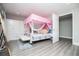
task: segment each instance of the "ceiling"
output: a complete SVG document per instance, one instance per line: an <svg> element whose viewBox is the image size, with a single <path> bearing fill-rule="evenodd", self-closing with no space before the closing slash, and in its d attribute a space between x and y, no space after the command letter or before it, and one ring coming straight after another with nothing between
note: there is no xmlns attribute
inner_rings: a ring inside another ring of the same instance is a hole
<svg viewBox="0 0 79 59"><path fill-rule="evenodd" d="M71 12L73 8L79 7L79 4L77 3L73 4L75 3L3 3L2 5L7 13L14 14L15 15L28 16L33 13L43 16L47 17L52 15L52 13L56 13L60 15L65 12Z"/></svg>

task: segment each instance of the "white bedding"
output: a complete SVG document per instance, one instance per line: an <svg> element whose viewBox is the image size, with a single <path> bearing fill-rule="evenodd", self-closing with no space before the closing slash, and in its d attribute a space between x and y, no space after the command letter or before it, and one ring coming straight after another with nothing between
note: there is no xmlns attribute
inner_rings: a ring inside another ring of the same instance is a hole
<svg viewBox="0 0 79 59"><path fill-rule="evenodd" d="M43 40L48 38L52 38L54 36L50 33L48 34L36 34L32 35L32 41Z"/></svg>

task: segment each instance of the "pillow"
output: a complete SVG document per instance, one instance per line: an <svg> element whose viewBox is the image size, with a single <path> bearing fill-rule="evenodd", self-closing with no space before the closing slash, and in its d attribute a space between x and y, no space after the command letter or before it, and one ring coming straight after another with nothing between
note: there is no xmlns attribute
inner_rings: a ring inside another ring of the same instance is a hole
<svg viewBox="0 0 79 59"><path fill-rule="evenodd" d="M41 34L47 34L48 32L48 30L44 29L43 29L38 32Z"/></svg>

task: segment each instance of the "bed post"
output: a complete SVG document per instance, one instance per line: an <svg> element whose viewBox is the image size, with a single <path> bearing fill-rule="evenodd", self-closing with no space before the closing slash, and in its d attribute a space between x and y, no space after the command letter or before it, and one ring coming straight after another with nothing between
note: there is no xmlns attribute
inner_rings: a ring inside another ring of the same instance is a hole
<svg viewBox="0 0 79 59"><path fill-rule="evenodd" d="M31 29L31 33L30 38L31 36L30 42L32 44L33 37L32 39L33 33L33 20L31 24L29 24Z"/></svg>

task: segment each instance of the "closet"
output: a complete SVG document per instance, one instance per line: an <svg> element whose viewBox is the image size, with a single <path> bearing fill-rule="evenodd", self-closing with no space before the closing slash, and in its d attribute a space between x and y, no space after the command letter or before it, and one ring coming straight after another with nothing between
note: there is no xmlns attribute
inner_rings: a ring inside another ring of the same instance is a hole
<svg viewBox="0 0 79 59"><path fill-rule="evenodd" d="M68 15L60 16L59 21L59 37L62 38L72 39L72 14L66 14Z"/></svg>

